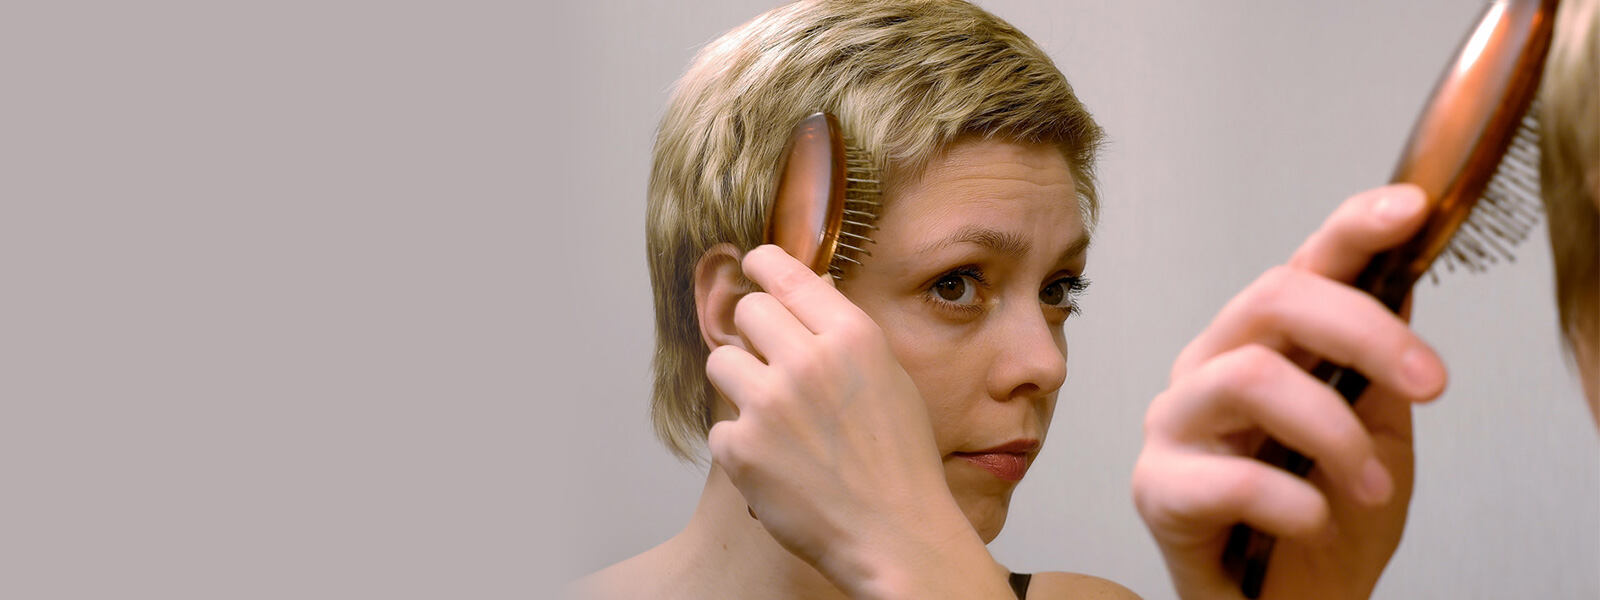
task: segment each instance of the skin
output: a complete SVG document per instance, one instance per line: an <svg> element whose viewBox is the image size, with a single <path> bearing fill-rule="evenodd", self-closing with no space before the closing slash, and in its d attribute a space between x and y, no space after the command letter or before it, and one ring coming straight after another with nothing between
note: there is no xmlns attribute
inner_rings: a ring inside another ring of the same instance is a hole
<svg viewBox="0 0 1600 600"><path fill-rule="evenodd" d="M664 544L579 582L575 590L585 597L895 598L949 597L1014 599L1003 568L985 550L1004 524L1015 482L1004 481L960 456L1021 439L1044 441L1066 370L1066 343L1062 328L1072 304L1063 279L1083 273L1087 243L1066 161L1054 147L969 138L949 145L917 178L890 186L868 259L837 288L773 246L762 246L741 257L730 245L711 249L696 268L696 295L703 335L711 350L706 373L723 397L708 442L713 460L705 490L688 528ZM1133 593L1103 579L1065 573L1040 573L1035 578L1028 597L1133 598ZM741 272L763 290L751 293L739 277Z"/></svg>
<svg viewBox="0 0 1600 600"><path fill-rule="evenodd" d="M1443 392L1447 376L1438 356L1397 316L1348 284L1374 254L1407 238L1422 224L1424 199L1414 186L1389 186L1349 198L1285 265L1272 269L1229 302L1210 325L1182 351L1173 367L1170 386L1149 405L1145 425L1146 440L1133 476L1133 495L1138 509L1160 547L1179 595L1185 598L1240 598L1237 587L1222 571L1219 558L1231 525L1241 521L1280 537L1263 588L1262 598L1367 598L1401 538L1413 481L1411 404L1432 400ZM1355 367L1373 382L1354 409L1306 370L1320 358ZM1250 458L1250 450L1267 434L1315 459L1316 467L1305 481Z"/></svg>

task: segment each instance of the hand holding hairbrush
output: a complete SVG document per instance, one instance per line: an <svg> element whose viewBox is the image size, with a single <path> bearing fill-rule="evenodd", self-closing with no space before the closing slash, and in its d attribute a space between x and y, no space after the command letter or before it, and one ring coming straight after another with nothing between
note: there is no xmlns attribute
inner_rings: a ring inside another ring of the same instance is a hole
<svg viewBox="0 0 1600 600"><path fill-rule="evenodd" d="M749 513L777 543L815 568L852 598L882 592L877 573L916 571L958 572L927 563L931 556L963 565L993 564L982 542L950 492L926 404L910 375L896 358L888 338L868 315L830 284L860 266L877 213L876 177L864 155L848 146L835 118L820 113L801 121L790 140L779 172L766 243L746 253L739 264L745 276L761 289L739 298L733 317L741 340L714 348L705 364L708 379L736 409L736 418L715 422L707 436L711 456L741 494ZM976 583L1005 592L1004 574L997 570L993 579L982 578ZM905 583L915 585L939 581L938 577L916 577Z"/></svg>
<svg viewBox="0 0 1600 600"><path fill-rule="evenodd" d="M1367 597L1400 542L1414 479L1411 405L1442 394L1447 376L1436 352L1397 315L1413 285L1441 255L1440 268L1476 270L1501 257L1536 221L1537 193L1532 191L1532 128L1523 126L1550 31L1551 1L1492 3L1480 24L1471 32L1417 122L1394 175L1395 185L1354 196L1338 208L1285 265L1273 268L1236 295L1175 359L1168 387L1151 402L1145 420L1145 441L1132 479L1135 504L1165 557L1181 597ZM1281 550L1267 567L1275 545Z"/></svg>
<svg viewBox="0 0 1600 600"><path fill-rule="evenodd" d="M1488 5L1478 25L1470 32L1421 113L1391 180L1420 186L1430 202L1428 219L1420 232L1399 247L1377 255L1355 279L1353 286L1369 293L1389 309L1398 313L1414 284L1440 256L1447 269L1479 270L1501 258L1513 259L1508 247L1521 241L1537 220L1538 194L1537 126L1529 116L1551 35L1557 0L1498 0ZM1249 598L1260 597L1275 539L1240 523L1232 530L1222 556L1225 568L1239 581L1241 594ZM1347 366L1324 361L1311 369L1311 374L1335 388L1347 402L1354 404L1368 388L1368 377ZM1314 465L1307 457L1269 438L1256 452L1256 458L1304 477Z"/></svg>

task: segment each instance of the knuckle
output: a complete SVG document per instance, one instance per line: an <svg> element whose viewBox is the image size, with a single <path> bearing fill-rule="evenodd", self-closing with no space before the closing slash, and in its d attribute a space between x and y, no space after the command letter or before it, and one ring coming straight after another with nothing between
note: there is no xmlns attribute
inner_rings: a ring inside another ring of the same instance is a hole
<svg viewBox="0 0 1600 600"><path fill-rule="evenodd" d="M1325 245L1326 231L1319 229L1311 234L1303 245L1296 250L1286 264L1291 268L1302 270L1315 270L1318 265L1318 249Z"/></svg>
<svg viewBox="0 0 1600 600"><path fill-rule="evenodd" d="M752 292L746 294L739 299L735 305L735 319L755 317L753 316L762 309L763 304L769 300L770 296L763 292Z"/></svg>
<svg viewBox="0 0 1600 600"><path fill-rule="evenodd" d="M1250 326L1281 321L1282 307L1289 299L1299 277L1293 268L1280 265L1271 268L1264 272L1226 306L1225 310L1240 317L1240 321Z"/></svg>
<svg viewBox="0 0 1600 600"><path fill-rule="evenodd" d="M1175 393L1171 388L1158 394L1151 402L1145 413L1143 421L1143 431L1147 446L1151 441L1164 438L1168 429L1169 413L1173 410L1172 406L1177 402L1173 397Z"/></svg>
<svg viewBox="0 0 1600 600"><path fill-rule="evenodd" d="M1214 488L1214 503L1227 507L1233 511L1240 511L1261 495L1265 486L1264 475L1260 468L1235 468L1222 471L1222 475Z"/></svg>
<svg viewBox="0 0 1600 600"><path fill-rule="evenodd" d="M1335 410L1333 418L1325 419L1318 425L1318 429L1331 447L1338 449L1346 449L1351 458L1362 459L1372 454L1373 445L1370 435L1353 412L1341 402L1330 397L1329 401Z"/></svg>
<svg viewBox="0 0 1600 600"><path fill-rule="evenodd" d="M1205 513L1194 486L1184 483L1193 480L1185 477L1184 469L1172 461L1170 456L1155 455L1148 452L1142 454L1135 467L1130 487L1130 495L1136 511L1153 531L1184 529L1184 523L1203 518Z"/></svg>
<svg viewBox="0 0 1600 600"><path fill-rule="evenodd" d="M1191 342L1182 350L1170 369L1168 375L1168 387L1174 386L1187 375L1194 371L1201 350L1197 342Z"/></svg>
<svg viewBox="0 0 1600 600"><path fill-rule="evenodd" d="M770 282L770 291L776 295L786 297L804 290L811 285L820 285L821 281L810 271L802 268L785 269L773 276Z"/></svg>
<svg viewBox="0 0 1600 600"><path fill-rule="evenodd" d="M1142 515L1152 515L1157 511L1154 499L1156 495L1155 486L1161 479L1159 475L1151 473L1153 468L1150 464L1152 460L1144 453L1142 453L1136 464L1130 480L1130 496L1137 511Z"/></svg>
<svg viewBox="0 0 1600 600"><path fill-rule="evenodd" d="M707 435L707 446L714 460L731 473L742 471L742 459L738 446L733 439L735 436L732 425L728 422L721 422L713 426Z"/></svg>
<svg viewBox="0 0 1600 600"><path fill-rule="evenodd" d="M1209 387L1226 393L1227 397L1245 399L1259 397L1268 391L1275 382L1280 355L1260 344L1250 344L1230 351L1218 358L1207 372Z"/></svg>
<svg viewBox="0 0 1600 600"><path fill-rule="evenodd" d="M1282 302L1299 279L1299 272L1291 267L1278 265L1270 268L1262 274L1253 287L1256 293L1257 302L1265 306L1274 306Z"/></svg>
<svg viewBox="0 0 1600 600"><path fill-rule="evenodd" d="M1240 469L1222 469L1219 473L1215 465L1190 464L1171 473L1155 468L1147 474L1146 493L1143 509L1147 515L1157 515L1168 523L1195 522L1211 521L1234 514L1238 511L1231 501L1232 495L1226 478L1230 473Z"/></svg>
<svg viewBox="0 0 1600 600"><path fill-rule="evenodd" d="M729 345L723 345L712 349L707 356L706 361L706 370L709 375L721 374L726 369L732 366L732 361L735 359L732 353L738 350L733 346Z"/></svg>

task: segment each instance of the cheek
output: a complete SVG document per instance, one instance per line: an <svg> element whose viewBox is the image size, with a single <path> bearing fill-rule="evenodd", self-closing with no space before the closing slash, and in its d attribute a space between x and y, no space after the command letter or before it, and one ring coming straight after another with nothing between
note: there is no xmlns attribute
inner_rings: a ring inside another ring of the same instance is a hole
<svg viewBox="0 0 1600 600"><path fill-rule="evenodd" d="M965 424L972 422L968 414L975 401L984 397L986 361L975 344L964 343L964 338L934 324L903 322L896 327L885 327L886 334L897 359L914 381L927 406L937 445L942 453L947 453L964 441Z"/></svg>

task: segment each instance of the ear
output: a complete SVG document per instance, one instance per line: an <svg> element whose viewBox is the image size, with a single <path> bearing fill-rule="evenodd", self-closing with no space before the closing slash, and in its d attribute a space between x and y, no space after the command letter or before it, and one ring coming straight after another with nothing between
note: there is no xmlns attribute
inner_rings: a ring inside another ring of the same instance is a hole
<svg viewBox="0 0 1600 600"><path fill-rule="evenodd" d="M720 243L707 250L696 264L694 276L694 289L697 315L702 338L710 350L725 345L734 345L749 351L749 345L738 331L734 323L734 310L739 300L746 294L754 290L743 275L741 265L742 253L732 244Z"/></svg>

